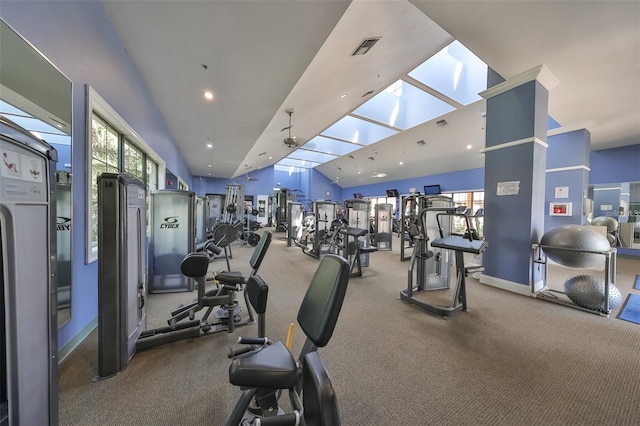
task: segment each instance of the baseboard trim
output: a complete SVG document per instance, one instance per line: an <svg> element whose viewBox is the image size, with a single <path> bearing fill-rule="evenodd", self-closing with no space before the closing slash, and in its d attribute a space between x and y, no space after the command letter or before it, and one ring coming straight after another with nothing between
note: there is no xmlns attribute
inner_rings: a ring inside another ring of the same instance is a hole
<svg viewBox="0 0 640 426"><path fill-rule="evenodd" d="M98 325L98 318L97 316L89 323L72 339L63 347L58 351L58 364L60 364L69 354L79 346L82 342Z"/></svg>
<svg viewBox="0 0 640 426"><path fill-rule="evenodd" d="M533 294L531 293L529 285L526 285L502 279L482 274L480 277L480 282L487 285L509 291L519 294L527 296L533 296Z"/></svg>

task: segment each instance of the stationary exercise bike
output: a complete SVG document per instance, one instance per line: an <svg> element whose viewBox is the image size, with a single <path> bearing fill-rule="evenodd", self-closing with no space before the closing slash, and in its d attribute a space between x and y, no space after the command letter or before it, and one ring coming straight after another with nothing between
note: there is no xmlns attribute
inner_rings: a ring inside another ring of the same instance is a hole
<svg viewBox="0 0 640 426"><path fill-rule="evenodd" d="M266 338L240 338L239 342L250 346L231 352L233 360L229 370L229 382L244 389L227 423L227 426L276 424L281 425L298 425L303 418L306 425L339 425L340 421L336 399L329 378L316 350L327 345L333 333L346 292L349 276L349 263L339 255L327 254L322 260L311 281L298 312L297 321L307 337L297 361L283 342L272 342ZM292 409L291 413L285 413L277 402L282 390L287 390Z"/></svg>

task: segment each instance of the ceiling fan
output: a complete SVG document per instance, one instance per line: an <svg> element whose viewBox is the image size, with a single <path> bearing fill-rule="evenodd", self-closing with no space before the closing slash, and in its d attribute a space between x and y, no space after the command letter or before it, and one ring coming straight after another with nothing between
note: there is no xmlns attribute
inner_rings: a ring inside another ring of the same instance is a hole
<svg viewBox="0 0 640 426"><path fill-rule="evenodd" d="M257 178L253 178L248 175L248 171L249 167L246 163L245 165L245 175L244 180L247 181L258 181L258 179Z"/></svg>
<svg viewBox="0 0 640 426"><path fill-rule="evenodd" d="M288 114L289 118L289 125L286 127L282 128L281 132L282 131L288 130L288 137L284 138L284 143L287 147L292 148L297 147L298 145L296 141L296 138L291 136L291 130L293 126L292 123L292 115L294 111L294 108L290 108L285 111Z"/></svg>
<svg viewBox="0 0 640 426"><path fill-rule="evenodd" d="M376 157L371 156L373 157L369 157L369 160L373 160L374 162L374 171L371 175L371 177L378 178L383 178L387 176L387 173L383 172L378 172L377 169L377 162L375 158ZM377 151L374 151L374 155L377 155Z"/></svg>

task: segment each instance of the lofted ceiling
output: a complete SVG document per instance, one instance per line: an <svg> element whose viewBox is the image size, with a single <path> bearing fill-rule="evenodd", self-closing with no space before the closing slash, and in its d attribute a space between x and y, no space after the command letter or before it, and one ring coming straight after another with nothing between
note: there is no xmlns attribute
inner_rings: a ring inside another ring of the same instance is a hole
<svg viewBox="0 0 640 426"><path fill-rule="evenodd" d="M194 176L233 178L276 163L294 150L283 143L289 118L286 111L294 108L291 132L300 146L315 136L407 73L456 38L506 79L543 64L560 82L549 95L549 114L562 125L561 131L587 128L591 133L591 145L594 150L640 143L640 3L635 1L406 1L276 0L254 1L128 1L102 0L105 10L143 78ZM454 111L363 148L316 167L318 171L345 187L480 167L485 164L480 150L484 145L484 99L464 107L456 103ZM350 55L365 38L381 37L367 55ZM206 101L202 95L206 89L215 92L214 101ZM385 178L372 178L373 169L387 173ZM435 124L443 118L449 123L445 128ZM432 94L446 100L444 96L426 87Z"/></svg>

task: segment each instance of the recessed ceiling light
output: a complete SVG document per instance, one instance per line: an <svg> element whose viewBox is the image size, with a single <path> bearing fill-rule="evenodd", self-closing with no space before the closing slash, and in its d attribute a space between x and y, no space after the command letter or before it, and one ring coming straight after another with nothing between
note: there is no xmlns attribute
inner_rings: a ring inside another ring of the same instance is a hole
<svg viewBox="0 0 640 426"><path fill-rule="evenodd" d="M468 150L472 149L472 145L470 144L466 146L467 151Z"/></svg>
<svg viewBox="0 0 640 426"><path fill-rule="evenodd" d="M274 157L270 156L269 159L270 160Z"/></svg>
<svg viewBox="0 0 640 426"><path fill-rule="evenodd" d="M213 166L210 164L207 166L210 168Z"/></svg>
<svg viewBox="0 0 640 426"><path fill-rule="evenodd" d="M403 161L401 161L400 160L399 165L403 165Z"/></svg>
<svg viewBox="0 0 640 426"><path fill-rule="evenodd" d="M213 145L211 143L207 143L206 147L209 148L213 148Z"/></svg>
<svg viewBox="0 0 640 426"><path fill-rule="evenodd" d="M210 101L214 99L214 93L208 90L204 92L204 95L205 99L210 100Z"/></svg>
<svg viewBox="0 0 640 426"><path fill-rule="evenodd" d="M347 95L348 94L343 94L339 97L342 99L344 99Z"/></svg>

